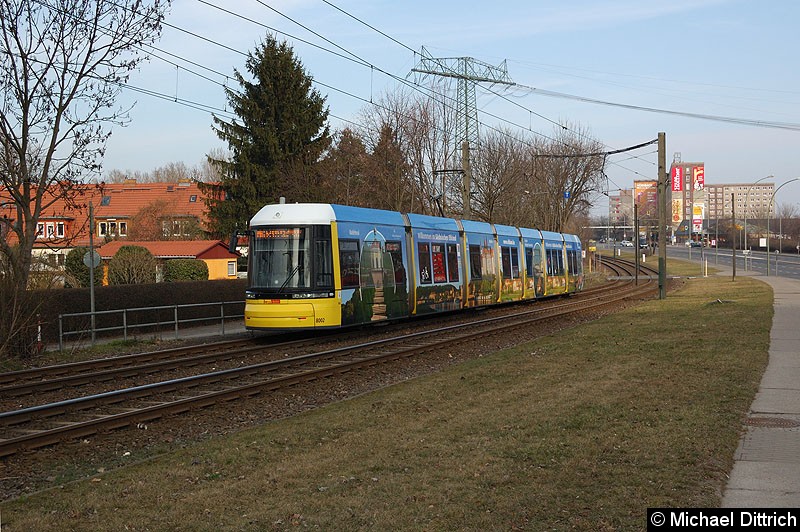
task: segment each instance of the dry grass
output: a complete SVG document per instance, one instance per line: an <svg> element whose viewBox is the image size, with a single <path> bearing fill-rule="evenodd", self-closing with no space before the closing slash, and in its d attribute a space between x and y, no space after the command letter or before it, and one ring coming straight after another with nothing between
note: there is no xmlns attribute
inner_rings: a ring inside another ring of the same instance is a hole
<svg viewBox="0 0 800 532"><path fill-rule="evenodd" d="M309 528L328 530L567 530L643 530L647 506L717 506L739 436L741 417L754 397L767 357L773 298L768 286L751 279L710 278L689 280L680 292L540 341L454 367L437 374L214 441L0 506L4 531L58 529L103 530L251 530Z"/></svg>

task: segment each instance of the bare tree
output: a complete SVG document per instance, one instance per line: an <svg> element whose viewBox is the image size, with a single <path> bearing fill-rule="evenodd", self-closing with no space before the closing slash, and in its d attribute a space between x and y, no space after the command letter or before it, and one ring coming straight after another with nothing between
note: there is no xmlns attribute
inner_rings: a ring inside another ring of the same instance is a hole
<svg viewBox="0 0 800 532"><path fill-rule="evenodd" d="M461 209L460 200L446 201L450 197L448 189L443 186L439 171L453 167L454 150L452 134L455 111L443 96L432 98L416 96L402 90L380 98L374 105L362 111L361 117L368 149L374 153L382 132L387 126L394 134L394 142L405 156L407 173L402 177L408 184L404 187L412 193L407 210L425 214L439 214L442 209L447 213L457 213Z"/></svg>
<svg viewBox="0 0 800 532"><path fill-rule="evenodd" d="M37 223L43 211L61 199L69 207L81 202L80 182L99 173L109 124L124 125L128 120L127 110L116 108L115 102L130 73L144 58L140 46L156 41L169 0L0 0L0 88L4 100L0 112L0 178L4 195L9 197L16 209L16 218L7 222L13 237L0 241L0 254L6 259L11 284L23 292L29 280Z"/></svg>
<svg viewBox="0 0 800 532"><path fill-rule="evenodd" d="M472 169L472 177L473 211L477 217L485 221L514 225L526 225L527 219L524 205L528 200L530 192L525 189L525 182L527 166L525 142L506 131L495 130L483 137L479 148L473 158Z"/></svg>
<svg viewBox="0 0 800 532"><path fill-rule="evenodd" d="M572 228L575 224L571 222L574 217L588 214L591 194L598 189L598 181L602 175L605 161L602 144L590 137L587 131L571 125L555 131L550 139L537 141L529 153L531 174L527 174L527 189L531 195L532 214L538 228L547 230L562 231Z"/></svg>

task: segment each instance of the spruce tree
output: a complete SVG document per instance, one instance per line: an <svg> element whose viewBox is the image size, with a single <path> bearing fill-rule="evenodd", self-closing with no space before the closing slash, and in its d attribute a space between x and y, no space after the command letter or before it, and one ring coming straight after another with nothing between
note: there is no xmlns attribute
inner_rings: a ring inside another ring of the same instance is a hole
<svg viewBox="0 0 800 532"><path fill-rule="evenodd" d="M241 88L237 90L226 89L228 101L238 118L228 122L214 116L215 133L228 144L231 156L227 159L216 159L209 157L209 162L217 168L222 177L218 184L201 184L211 193L208 201L211 230L221 237L229 236L235 229L246 229L249 220L264 204L277 202L279 196L291 194L290 201L303 201L314 196L314 190L307 190L307 196L295 185L298 175L312 175L321 155L330 145L330 134L327 124L328 112L324 97L312 87L312 78L308 75L288 44L269 36L250 54L245 64L250 80L237 70L234 76Z"/></svg>

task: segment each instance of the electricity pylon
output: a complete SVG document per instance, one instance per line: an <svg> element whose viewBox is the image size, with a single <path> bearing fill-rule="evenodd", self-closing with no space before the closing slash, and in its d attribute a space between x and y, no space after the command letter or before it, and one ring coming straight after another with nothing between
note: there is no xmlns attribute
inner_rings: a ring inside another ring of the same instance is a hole
<svg viewBox="0 0 800 532"><path fill-rule="evenodd" d="M453 78L457 79L456 112L456 152L460 148L462 152L463 194L464 216L468 217L470 213L470 202L469 197L471 176L469 154L470 147L478 144L479 136L475 87L479 82L513 84L508 75L505 60L497 67L469 57L441 58L433 58L426 49L422 46L420 62L411 72Z"/></svg>

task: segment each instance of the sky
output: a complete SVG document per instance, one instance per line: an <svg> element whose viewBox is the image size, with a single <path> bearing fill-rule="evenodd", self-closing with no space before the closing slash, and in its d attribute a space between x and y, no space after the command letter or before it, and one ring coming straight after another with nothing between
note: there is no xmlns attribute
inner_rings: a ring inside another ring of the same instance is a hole
<svg viewBox="0 0 800 532"><path fill-rule="evenodd" d="M667 167L677 152L684 162L704 162L707 184L754 182L771 174L777 189L776 204L800 204L800 181L787 182L800 176L800 72L798 68L800 3L793 0L673 0L665 3L636 0L519 0L492 2L353 0L174 0L154 56L132 75L119 100L122 106L134 104L127 127L115 127L107 146L103 169L146 172L175 161L199 166L211 150L227 147L212 130L212 113L231 119L223 87L237 88L233 71L245 72L245 58L269 32L290 44L330 109L332 129L347 127L370 102L398 89L401 79L415 80L411 71L417 64L422 46L436 58L470 57L495 66L504 62L514 86L480 84L477 90L478 117L482 128L499 128L535 136L552 137L556 128L563 126L586 133L613 151L656 139L659 132L666 134ZM632 188L634 180L656 179L657 157L655 145L609 157L606 168L609 191ZM600 214L608 206L606 197L595 197ZM716 116L712 121L687 115Z"/></svg>

